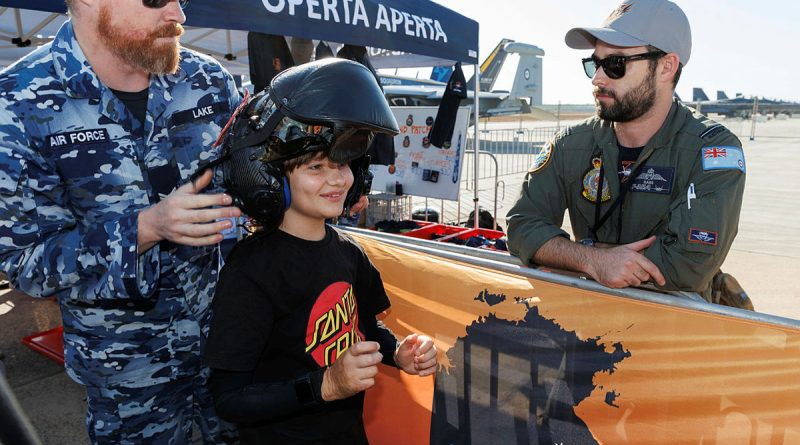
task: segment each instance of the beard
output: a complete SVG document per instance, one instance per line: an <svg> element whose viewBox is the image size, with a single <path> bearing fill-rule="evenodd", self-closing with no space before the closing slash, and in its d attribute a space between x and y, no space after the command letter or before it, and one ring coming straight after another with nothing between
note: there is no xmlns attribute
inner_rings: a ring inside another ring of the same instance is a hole
<svg viewBox="0 0 800 445"><path fill-rule="evenodd" d="M612 105L605 105L595 98L595 103L597 115L602 119L614 122L628 122L636 119L642 116L652 108L656 100L655 79L654 72L651 72L638 86L629 91L624 96L619 97L614 91L599 87L594 90L595 94L600 93L607 95L613 99Z"/></svg>
<svg viewBox="0 0 800 445"><path fill-rule="evenodd" d="M180 60L178 37L182 35L184 31L182 26L177 23L172 23L152 31L147 32L136 30L132 33L111 23L110 7L103 5L100 10L98 25L98 33L102 41L114 55L129 65L154 74L173 74L177 71ZM174 37L174 42L156 42L161 37Z"/></svg>

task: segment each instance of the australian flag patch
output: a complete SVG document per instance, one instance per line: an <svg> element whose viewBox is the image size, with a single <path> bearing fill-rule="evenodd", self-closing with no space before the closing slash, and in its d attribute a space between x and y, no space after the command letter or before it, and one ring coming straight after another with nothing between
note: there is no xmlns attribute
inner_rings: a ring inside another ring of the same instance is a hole
<svg viewBox="0 0 800 445"><path fill-rule="evenodd" d="M717 245L718 233L714 232L691 228L689 231L689 237L688 241L693 243L697 243L710 245L715 246Z"/></svg>
<svg viewBox="0 0 800 445"><path fill-rule="evenodd" d="M702 148L702 166L704 171L731 169L737 169L744 173L746 170L745 160L742 148L733 146L711 146Z"/></svg>

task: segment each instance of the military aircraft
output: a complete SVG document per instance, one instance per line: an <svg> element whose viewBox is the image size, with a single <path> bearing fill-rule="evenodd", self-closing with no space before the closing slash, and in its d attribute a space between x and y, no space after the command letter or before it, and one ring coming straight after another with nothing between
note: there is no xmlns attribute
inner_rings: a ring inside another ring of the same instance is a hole
<svg viewBox="0 0 800 445"><path fill-rule="evenodd" d="M527 113L531 113L531 106L541 104L542 90L542 58L544 51L536 46L517 42L510 39L502 39L480 66L480 91L479 95L480 109L480 116L492 116ZM441 71L435 70L433 74L439 80L404 77L379 73L380 80L390 104L396 106L438 106L445 90L447 77L443 77ZM520 55L514 82L511 91L492 90L502 67L509 53ZM462 105L471 105L474 94L474 75L468 82L468 98L463 101Z"/></svg>
<svg viewBox="0 0 800 445"><path fill-rule="evenodd" d="M719 114L728 117L738 117L749 118L755 112L763 114L785 114L789 116L795 113L800 113L800 103L760 98L746 98L738 92L734 98L728 98L724 91L717 91L717 96L716 100L710 100L702 88L693 88L693 100L690 102L685 102L686 105L692 107L705 114ZM757 104L757 108L753 107Z"/></svg>

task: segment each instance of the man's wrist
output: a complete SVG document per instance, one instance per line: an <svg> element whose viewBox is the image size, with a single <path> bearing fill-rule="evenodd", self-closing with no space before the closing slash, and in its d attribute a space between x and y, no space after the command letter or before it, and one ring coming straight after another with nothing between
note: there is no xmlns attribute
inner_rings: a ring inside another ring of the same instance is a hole
<svg viewBox="0 0 800 445"><path fill-rule="evenodd" d="M139 249L139 253L142 253L154 246L161 240L152 228L152 226L149 221L150 212L152 212L152 207L148 207L140 211L137 216L137 242Z"/></svg>
<svg viewBox="0 0 800 445"><path fill-rule="evenodd" d="M577 270L592 277L596 277L595 265L598 257L601 253L601 249L597 248L597 244L592 239L590 244L586 244L581 242L577 243L586 248L580 247L580 257L582 257L582 261L579 261Z"/></svg>

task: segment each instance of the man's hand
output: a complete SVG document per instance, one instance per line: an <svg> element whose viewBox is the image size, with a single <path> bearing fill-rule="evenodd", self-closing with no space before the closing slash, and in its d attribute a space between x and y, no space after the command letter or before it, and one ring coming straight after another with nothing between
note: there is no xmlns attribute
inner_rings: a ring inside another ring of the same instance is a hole
<svg viewBox="0 0 800 445"><path fill-rule="evenodd" d="M423 376L431 375L435 373L437 368L437 350L431 338L423 335L411 334L401 341L394 355L395 362L402 370L409 374Z"/></svg>
<svg viewBox="0 0 800 445"><path fill-rule="evenodd" d="M592 248L592 253L586 267L586 272L601 284L613 288L621 288L631 286L637 286L652 280L662 287L665 283L665 279L659 268L641 253L656 241L655 235L645 239L628 244L604 248Z"/></svg>
<svg viewBox="0 0 800 445"><path fill-rule="evenodd" d="M376 383L374 378L378 371L377 364L381 362L383 356L379 351L379 343L370 341L362 341L351 346L338 358L334 364L326 369L323 376L321 391L322 398L326 401L332 401L346 398L372 387Z"/></svg>
<svg viewBox="0 0 800 445"><path fill-rule="evenodd" d="M232 198L225 194L200 194L200 191L209 185L214 173L209 170L204 173L193 183L184 184L158 203L140 212L138 216L138 243L140 252L147 250L162 240L168 240L178 244L193 246L213 245L223 240L221 232L232 227L231 220L215 221L224 218L239 217L242 211L232 205ZM223 206L216 208L210 208L214 206Z"/></svg>

